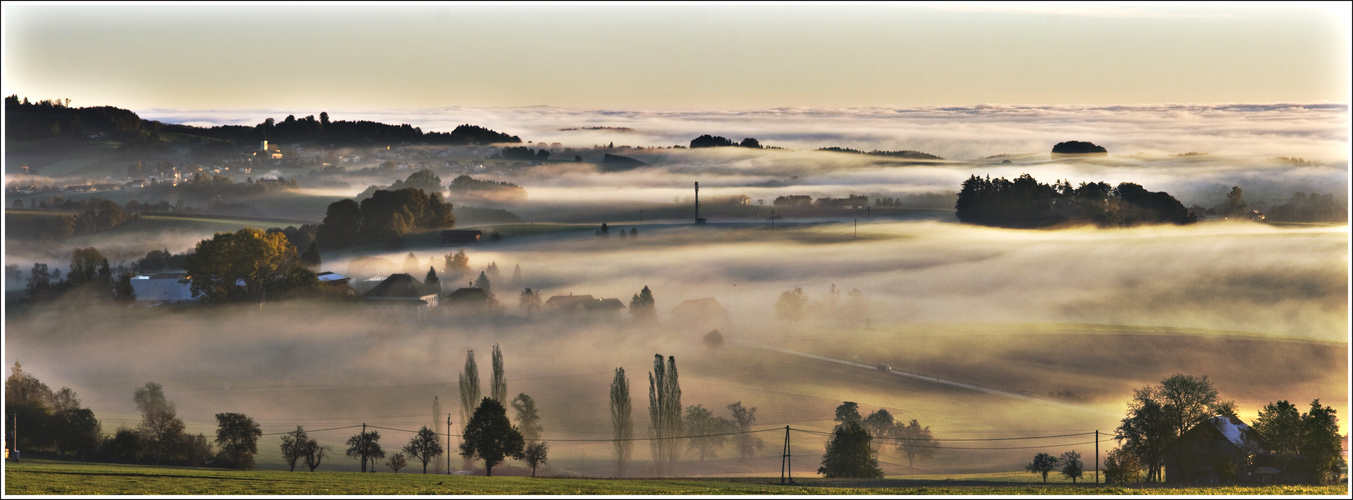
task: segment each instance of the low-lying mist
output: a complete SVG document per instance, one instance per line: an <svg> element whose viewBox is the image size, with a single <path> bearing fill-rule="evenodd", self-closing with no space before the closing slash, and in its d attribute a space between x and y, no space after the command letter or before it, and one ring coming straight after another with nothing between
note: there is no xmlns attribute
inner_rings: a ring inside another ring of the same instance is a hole
<svg viewBox="0 0 1353 500"><path fill-rule="evenodd" d="M1245 222L1129 229L1002 230L926 221L861 223L857 235L849 223L777 226L713 224L703 227L646 224L631 237L596 237L591 226L573 226L466 248L475 275L494 262L502 275L491 288L509 315L521 316L516 296L524 286L540 290L542 299L569 293L628 301L646 285L656 298L660 327L634 327L623 312L614 322L548 316L494 321L378 312L359 304L279 303L208 308L130 310L59 302L6 320L5 364L19 362L51 387L70 386L101 419L106 433L138 422L130 391L148 381L160 382L192 432L212 433L215 412L245 412L263 425L260 464L278 466L277 434L303 424L322 443L338 448L363 423L380 427L387 451L403 444L418 427L446 421L432 416L432 397L459 422L456 376L473 349L487 384L490 347L498 343L505 354L509 394L528 393L540 407L555 474L610 475L607 395L614 368L624 367L630 380L637 434L647 429L643 383L655 352L678 357L685 406L700 404L724 417L731 402L759 408L755 428L830 429L833 407L848 400L930 426L938 439L1065 434L1071 431L1113 430L1132 391L1176 372L1213 376L1226 399L1236 399L1249 420L1259 405L1281 398L1304 403L1315 397L1347 414L1347 226L1287 229ZM1028 459L1026 450L959 450L971 444L953 441L936 459L911 470L897 455L884 456L889 473L1015 470ZM1026 393L1064 406L1007 398L754 348L769 345L832 357ZM682 474L770 473L778 462L780 434L765 433L766 448L744 461L729 446L713 461L686 460ZM443 257L456 247L406 248L378 255L400 271L411 251L421 269L435 265L448 291L457 285L442 270ZM672 315L679 303L708 296L729 311L729 322L716 324ZM796 474L815 471L822 438L795 433ZM797 288L806 296L802 320L782 320L775 307L782 294ZM348 273L352 258L334 258L322 267ZM633 451L640 475L649 457L642 442ZM335 455L324 468L355 469L356 464ZM703 337L717 327L726 343L715 349ZM522 281L509 286L518 264Z"/></svg>

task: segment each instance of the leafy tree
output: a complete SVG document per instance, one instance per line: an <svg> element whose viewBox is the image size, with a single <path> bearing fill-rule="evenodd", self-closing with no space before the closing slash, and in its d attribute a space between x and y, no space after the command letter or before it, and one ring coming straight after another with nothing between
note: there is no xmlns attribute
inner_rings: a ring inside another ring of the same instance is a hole
<svg viewBox="0 0 1353 500"><path fill-rule="evenodd" d="M1137 459L1136 455L1123 448L1117 448L1107 453L1103 469L1107 484L1120 484L1139 483L1142 479L1142 463Z"/></svg>
<svg viewBox="0 0 1353 500"><path fill-rule="evenodd" d="M461 400L461 421L467 424L477 408L477 403L481 397L478 368L474 358L474 350L467 350L466 359L463 372L459 376L459 392Z"/></svg>
<svg viewBox="0 0 1353 500"><path fill-rule="evenodd" d="M134 277L132 273L124 271L120 274L114 289L114 300L121 303L129 303L135 301L135 291L130 280Z"/></svg>
<svg viewBox="0 0 1353 500"><path fill-rule="evenodd" d="M653 371L649 373L649 394L650 434L654 439L650 444L658 470L658 475L666 475L673 472L680 450L676 438L683 435L682 422L681 390L674 356L669 356L667 365L663 364L662 354L655 354Z"/></svg>
<svg viewBox="0 0 1353 500"><path fill-rule="evenodd" d="M430 428L423 426L418 432L402 450L412 457L421 461L423 465L423 473L426 474L428 463L443 453L443 449L440 444L439 436Z"/></svg>
<svg viewBox="0 0 1353 500"><path fill-rule="evenodd" d="M835 411L834 421L841 425L853 422L856 423L862 423L863 419L859 413L857 403L846 401L837 407Z"/></svg>
<svg viewBox="0 0 1353 500"><path fill-rule="evenodd" d="M786 291L781 293L775 305L775 312L777 319L795 321L803 319L808 301L807 296L800 287L796 287L791 291Z"/></svg>
<svg viewBox="0 0 1353 500"><path fill-rule="evenodd" d="M542 302L538 292L530 288L525 288L521 293L519 297L519 305L522 310L529 318L542 307Z"/></svg>
<svg viewBox="0 0 1353 500"><path fill-rule="evenodd" d="M67 277L69 284L74 287L87 284L102 289L108 288L111 284L112 279L108 260L94 247L78 248L73 252Z"/></svg>
<svg viewBox="0 0 1353 500"><path fill-rule="evenodd" d="M629 306L629 311L635 320L640 323L651 324L657 321L656 305L652 293L648 287L644 286L642 290L633 296Z"/></svg>
<svg viewBox="0 0 1353 500"><path fill-rule="evenodd" d="M897 445L898 452L907 458L909 468L914 466L914 460L918 458L925 459L935 457L940 447L939 442L935 440L928 426L922 427L916 419L912 419L905 427L899 421L895 427L894 434L898 440Z"/></svg>
<svg viewBox="0 0 1353 500"><path fill-rule="evenodd" d="M1227 195L1223 210L1224 213L1229 216L1235 216L1244 214L1249 209L1243 195L1243 190L1235 185Z"/></svg>
<svg viewBox="0 0 1353 500"><path fill-rule="evenodd" d="M181 447L185 426L182 420L177 417L173 404L166 400L161 384L148 381L145 386L134 390L133 399L142 415L142 420L137 430L149 451L155 458L155 465L159 465L162 459L174 459Z"/></svg>
<svg viewBox="0 0 1353 500"><path fill-rule="evenodd" d="M185 270L193 277L191 288L194 294L200 294L206 302L219 302L249 300L261 302L270 294L280 295L300 284L315 283L315 274L299 265L295 248L290 246L282 232L269 234L254 228L245 228L233 233L218 233L211 239L201 241L184 263Z"/></svg>
<svg viewBox="0 0 1353 500"><path fill-rule="evenodd" d="M507 390L504 369L504 361L499 346L495 343L492 348L491 398L502 404L507 402Z"/></svg>
<svg viewBox="0 0 1353 500"><path fill-rule="evenodd" d="M466 426L461 446L461 455L467 458L478 457L484 461L486 469L486 476L491 476L492 468L507 458L522 459L525 442L521 434L509 421L504 407L497 400L485 397L481 402Z"/></svg>
<svg viewBox="0 0 1353 500"><path fill-rule="evenodd" d="M532 477L535 477L537 467L546 463L548 459L548 443L543 442L533 442L526 445L523 454L523 458L532 470Z"/></svg>
<svg viewBox="0 0 1353 500"><path fill-rule="evenodd" d="M511 401L511 405L514 409L518 428L528 442L533 442L539 439L542 429L540 423L540 417L534 401L530 396L524 393L520 393Z"/></svg>
<svg viewBox="0 0 1353 500"><path fill-rule="evenodd" d="M350 199L345 199L330 204L327 209L325 217L316 232L316 243L326 250L333 250L350 247L357 244L361 241L360 232L360 226L362 218L361 209L358 203Z"/></svg>
<svg viewBox="0 0 1353 500"><path fill-rule="evenodd" d="M1060 472L1065 476L1073 480L1073 485L1082 476L1083 470L1083 464L1081 460L1081 455L1073 449L1062 454L1058 461L1060 468Z"/></svg>
<svg viewBox="0 0 1353 500"><path fill-rule="evenodd" d="M311 439L303 443L301 450L307 466L310 472L314 472L322 463L323 460L331 450L328 446L320 446L315 440Z"/></svg>
<svg viewBox="0 0 1353 500"><path fill-rule="evenodd" d="M1301 414L1297 407L1285 400L1268 404L1259 412L1258 417L1251 425L1268 451L1281 454L1298 454L1302 441L1304 426Z"/></svg>
<svg viewBox="0 0 1353 500"><path fill-rule="evenodd" d="M71 409L58 410L54 416L56 444L58 448L58 452L64 455L68 450L84 459L86 453L97 450L102 438L102 428L93 411L87 408L75 408Z"/></svg>
<svg viewBox="0 0 1353 500"><path fill-rule="evenodd" d="M633 425L631 415L631 399L628 381L625 376L623 368L617 368L610 390L610 411L613 428L613 435L617 469L616 473L617 477L624 477L632 450Z"/></svg>
<svg viewBox="0 0 1353 500"><path fill-rule="evenodd" d="M1026 464L1025 469L1030 472L1042 475L1043 483L1047 483L1047 478L1049 473L1057 468L1059 464L1059 459L1049 454L1039 452L1030 463Z"/></svg>
<svg viewBox="0 0 1353 500"><path fill-rule="evenodd" d="M447 275L450 280L459 283L469 275L471 271L469 265L467 256L464 250L462 249L453 254L446 254L443 273Z"/></svg>
<svg viewBox="0 0 1353 500"><path fill-rule="evenodd" d="M248 470L255 468L254 457L257 453L257 441L263 433L256 422L251 418L239 413L217 413L216 417L218 424L216 442L221 448L218 458L218 462L230 467Z"/></svg>
<svg viewBox="0 0 1353 500"><path fill-rule="evenodd" d="M695 405L687 407L683 422L687 434L690 438L689 446L696 450L701 461L708 457L715 457L717 453L727 442L727 434L732 431L734 424L726 419L715 417L712 412L701 405Z"/></svg>
<svg viewBox="0 0 1353 500"><path fill-rule="evenodd" d="M870 444L871 438L859 421L849 420L834 428L831 440L828 442L822 463L817 472L828 478L881 478L883 474L873 454Z"/></svg>
<svg viewBox="0 0 1353 500"><path fill-rule="evenodd" d="M322 261L319 250L318 242L316 241L310 243L305 252L300 256L299 261L301 264L313 270L320 268Z"/></svg>
<svg viewBox="0 0 1353 500"><path fill-rule="evenodd" d="M309 439L302 426L297 426L296 431L281 435L281 449L284 461L289 466L289 470L294 472L297 462L305 457Z"/></svg>
<svg viewBox="0 0 1353 500"><path fill-rule="evenodd" d="M386 463L387 467L391 468L396 473L407 465L407 461L402 453L397 452L390 457Z"/></svg>
<svg viewBox="0 0 1353 500"><path fill-rule="evenodd" d="M361 462L361 472L367 472L368 461L370 463L373 471L377 460L385 457L385 453L379 443L380 436L378 432L374 431L364 432L351 436L347 442L349 446L345 454L350 458L358 458Z"/></svg>
<svg viewBox="0 0 1353 500"><path fill-rule="evenodd" d="M1347 466L1342 450L1343 437L1338 434L1338 421L1335 410L1331 407L1321 405L1318 398L1311 403L1310 410L1302 416L1303 434L1299 449L1301 456L1305 457L1313 471L1317 480L1322 483L1337 482L1343 469Z"/></svg>
<svg viewBox="0 0 1353 500"><path fill-rule="evenodd" d="M862 426L869 432L875 444L875 457L882 451L882 438L894 437L896 424L892 414L885 409L879 409L872 413L861 421Z"/></svg>
<svg viewBox="0 0 1353 500"><path fill-rule="evenodd" d="M44 406L53 396L52 390L30 373L24 372L19 362L15 362L11 369L11 374L6 381L5 388L5 401L7 405L12 405L28 403Z"/></svg>
<svg viewBox="0 0 1353 500"><path fill-rule="evenodd" d="M745 408L740 401L727 406L731 413L736 430L740 432L736 437L740 455L744 458L751 457L755 452L764 448L764 444L761 439L750 434L751 427L755 420L756 407Z"/></svg>

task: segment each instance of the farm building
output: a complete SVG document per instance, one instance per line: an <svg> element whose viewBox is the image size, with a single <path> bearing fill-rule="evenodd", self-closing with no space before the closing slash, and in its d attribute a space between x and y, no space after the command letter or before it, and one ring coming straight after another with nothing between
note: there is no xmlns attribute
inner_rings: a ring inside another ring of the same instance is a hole
<svg viewBox="0 0 1353 500"><path fill-rule="evenodd" d="M845 209L850 210L863 209L868 206L868 196L851 195L847 198L819 198L814 202L819 208L834 209Z"/></svg>
<svg viewBox="0 0 1353 500"><path fill-rule="evenodd" d="M1215 416L1185 432L1167 448L1164 459L1165 479L1173 483L1211 484L1216 483L1256 482L1258 478L1252 474L1256 468L1252 461L1254 456L1262 453L1255 431L1234 416Z"/></svg>
<svg viewBox="0 0 1353 500"><path fill-rule="evenodd" d="M191 281L186 272L167 272L136 276L130 279L136 301L143 304L158 303L167 303L200 300L191 293Z"/></svg>
<svg viewBox="0 0 1353 500"><path fill-rule="evenodd" d="M442 246L477 243L482 238L482 231L476 230L442 230L441 235Z"/></svg>
<svg viewBox="0 0 1353 500"><path fill-rule="evenodd" d="M428 293L427 287L421 282L408 274L392 274L375 287L363 294L364 302L367 306L399 314L415 314L419 319L423 318L430 309L437 307L439 293Z"/></svg>
<svg viewBox="0 0 1353 500"><path fill-rule="evenodd" d="M484 289L472 287L460 288L444 297L440 306L447 309L454 315L490 315L496 313L500 308L498 301L493 294Z"/></svg>

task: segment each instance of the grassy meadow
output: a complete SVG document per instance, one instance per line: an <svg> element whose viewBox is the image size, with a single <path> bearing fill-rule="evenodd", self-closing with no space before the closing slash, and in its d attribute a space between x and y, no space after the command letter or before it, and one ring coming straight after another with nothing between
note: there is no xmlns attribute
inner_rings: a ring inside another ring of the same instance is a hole
<svg viewBox="0 0 1353 500"><path fill-rule="evenodd" d="M58 462L38 460L5 463L5 495L21 495L365 495L945 495L1348 495L1347 485L1188 488L1098 486L1090 484L1010 482L1017 474L958 476L941 479L919 478L889 478L878 480L795 479L794 484L780 485L778 477L687 479L591 479L552 477L501 477L426 475L415 472L366 474L331 472L245 471Z"/></svg>

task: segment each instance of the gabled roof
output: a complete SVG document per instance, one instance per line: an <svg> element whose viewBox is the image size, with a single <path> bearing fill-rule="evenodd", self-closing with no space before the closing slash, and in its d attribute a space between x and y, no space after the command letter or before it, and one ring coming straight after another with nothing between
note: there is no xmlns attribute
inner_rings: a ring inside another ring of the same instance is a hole
<svg viewBox="0 0 1353 500"><path fill-rule="evenodd" d="M676 306L670 313L675 316L686 316L703 317L707 318L710 316L717 315L726 320L730 312L715 299L711 297L706 298L692 299L684 301Z"/></svg>
<svg viewBox="0 0 1353 500"><path fill-rule="evenodd" d="M364 294L364 298L371 299L404 300L417 300L427 295L436 295L426 293L423 283L408 274L393 274Z"/></svg>
<svg viewBox="0 0 1353 500"><path fill-rule="evenodd" d="M460 288L455 291L447 295L445 303L449 304L456 303L478 303L493 300L493 295L489 292L480 288Z"/></svg>
<svg viewBox="0 0 1353 500"><path fill-rule="evenodd" d="M1259 445L1255 431L1235 416L1215 416L1193 427L1183 434L1180 439L1171 444L1172 448L1182 445L1186 441L1190 441L1185 437L1194 436L1190 439L1214 439L1218 436L1235 446L1239 450L1249 453L1256 453L1264 451ZM1204 438L1208 434L1213 434L1213 438Z"/></svg>

